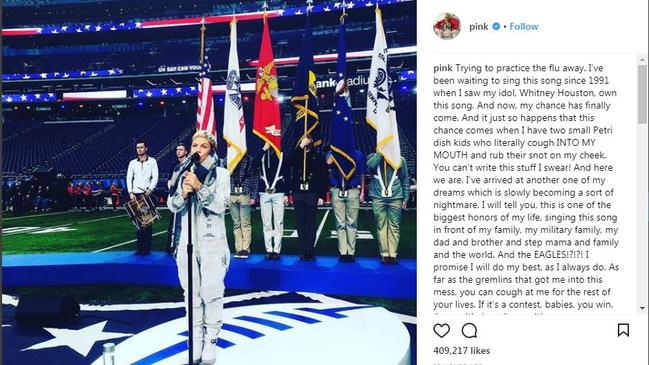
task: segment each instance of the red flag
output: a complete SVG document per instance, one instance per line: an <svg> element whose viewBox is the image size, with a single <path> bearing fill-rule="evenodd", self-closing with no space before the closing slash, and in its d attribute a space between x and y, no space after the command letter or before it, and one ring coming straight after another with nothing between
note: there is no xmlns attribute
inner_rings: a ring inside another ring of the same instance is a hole
<svg viewBox="0 0 649 365"><path fill-rule="evenodd" d="M256 92L254 108L254 113L253 130L254 134L269 144L275 151L279 158L281 147L281 126L278 96L278 89L277 74L271 44L267 18L264 17L263 33L256 76Z"/></svg>

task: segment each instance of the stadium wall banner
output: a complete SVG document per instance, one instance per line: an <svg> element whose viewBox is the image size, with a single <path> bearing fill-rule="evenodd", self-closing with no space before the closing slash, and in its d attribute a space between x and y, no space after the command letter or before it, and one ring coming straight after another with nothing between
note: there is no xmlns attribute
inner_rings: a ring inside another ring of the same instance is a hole
<svg viewBox="0 0 649 365"><path fill-rule="evenodd" d="M63 101L89 100L97 100L120 99L127 99L127 94L126 90L116 90L114 91L105 91L83 92L75 92L63 93Z"/></svg>

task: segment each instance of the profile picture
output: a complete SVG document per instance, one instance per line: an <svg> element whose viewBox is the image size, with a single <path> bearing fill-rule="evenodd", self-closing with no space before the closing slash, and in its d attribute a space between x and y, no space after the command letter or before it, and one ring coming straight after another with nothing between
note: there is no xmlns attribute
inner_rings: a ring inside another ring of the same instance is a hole
<svg viewBox="0 0 649 365"><path fill-rule="evenodd" d="M446 12L439 15L435 20L434 31L436 35L442 39L450 40L455 38L460 32L461 28L461 24L459 18L455 15L451 13Z"/></svg>

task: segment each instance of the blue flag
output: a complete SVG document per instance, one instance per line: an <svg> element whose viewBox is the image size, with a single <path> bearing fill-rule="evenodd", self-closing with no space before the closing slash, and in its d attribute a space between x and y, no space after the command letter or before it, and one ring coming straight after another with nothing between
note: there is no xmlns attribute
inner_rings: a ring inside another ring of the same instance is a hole
<svg viewBox="0 0 649 365"><path fill-rule="evenodd" d="M356 163L353 157L356 149L356 145L353 125L352 110L349 95L349 91L346 79L346 54L344 17L342 17L339 29L338 56L337 63L337 72L332 121L331 150L335 165L345 180L349 180L353 175L356 169Z"/></svg>
<svg viewBox="0 0 649 365"><path fill-rule="evenodd" d="M312 31L310 19L310 12L307 12L307 18L304 37L296 75L291 103L294 108L294 120L293 127L295 131L293 135L299 137L294 141L295 145L299 144L300 140L307 136L311 136L314 146L320 145L322 141L319 125L319 115L316 81L312 48Z"/></svg>

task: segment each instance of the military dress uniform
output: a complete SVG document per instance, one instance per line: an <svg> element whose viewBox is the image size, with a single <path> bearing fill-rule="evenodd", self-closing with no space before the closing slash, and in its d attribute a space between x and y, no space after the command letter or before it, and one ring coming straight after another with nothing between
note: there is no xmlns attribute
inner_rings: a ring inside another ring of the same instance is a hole
<svg viewBox="0 0 649 365"><path fill-rule="evenodd" d="M254 170L258 172L259 177L257 189L259 196L259 202L263 227L264 240L266 253L266 259L278 260L281 251L284 222L284 202L287 190L287 180L288 164L281 152L279 158L273 149L270 148L255 157L255 165Z"/></svg>
<svg viewBox="0 0 649 365"><path fill-rule="evenodd" d="M231 173L230 180L230 189L229 208L233 224L233 230L235 241L235 258L247 258L250 252L251 238L251 226L250 211L251 213L250 199L256 196L257 189L257 185L253 175L253 158L246 154Z"/></svg>
<svg viewBox="0 0 649 365"><path fill-rule="evenodd" d="M358 222L358 216L360 208L360 197L363 190L361 177L365 173L366 167L365 157L359 150L355 150L353 156L356 166L354 173L346 180L335 165L330 166L331 173L330 186L331 200L336 223L337 236L341 262L354 262L355 249L357 236ZM332 154L329 152L327 158Z"/></svg>
<svg viewBox="0 0 649 365"><path fill-rule="evenodd" d="M397 254L400 236L400 225L403 203L408 201L410 189L408 178L408 170L405 160L401 157L401 166L395 171L390 164L386 162L382 155L375 153L368 156L367 166L369 171L373 174L370 186L369 195L372 199L373 212L375 217L381 258L383 263L392 264L396 263Z"/></svg>

